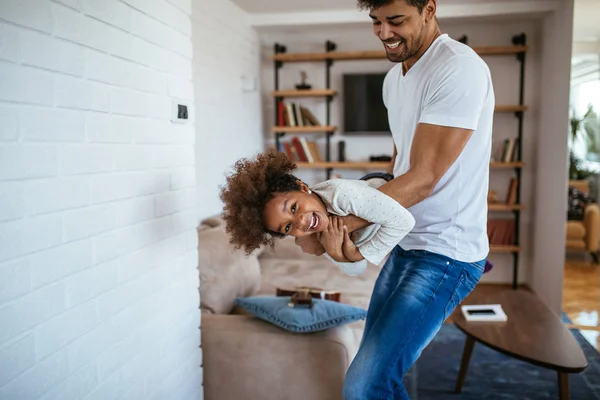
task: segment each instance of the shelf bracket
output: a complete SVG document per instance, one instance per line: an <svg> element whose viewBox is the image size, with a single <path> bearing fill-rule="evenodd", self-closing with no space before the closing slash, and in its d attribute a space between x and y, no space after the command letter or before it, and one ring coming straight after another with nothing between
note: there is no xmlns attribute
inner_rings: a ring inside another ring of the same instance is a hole
<svg viewBox="0 0 600 400"><path fill-rule="evenodd" d="M329 40L328 39L325 43L325 49L328 53L336 50L337 46L335 43ZM328 58L326 61L327 63L327 67L331 67L333 64L333 60Z"/></svg>
<svg viewBox="0 0 600 400"><path fill-rule="evenodd" d="M512 38L512 43L517 46L525 46L526 44L526 36L525 32L520 34L516 35ZM521 52L516 54L516 56L519 61L523 61L525 56L525 52Z"/></svg>
<svg viewBox="0 0 600 400"><path fill-rule="evenodd" d="M287 51L286 46L275 43L274 46L274 53L277 54L285 53ZM275 66L276 68L280 68L283 66L283 62L281 61L275 61Z"/></svg>
<svg viewBox="0 0 600 400"><path fill-rule="evenodd" d="M286 134L284 133L278 132L276 133L275 134L275 146L277 151L280 151L280 142L281 138Z"/></svg>
<svg viewBox="0 0 600 400"><path fill-rule="evenodd" d="M331 175L333 171L333 169L331 168L327 168L326 172L327 180L331 179Z"/></svg>

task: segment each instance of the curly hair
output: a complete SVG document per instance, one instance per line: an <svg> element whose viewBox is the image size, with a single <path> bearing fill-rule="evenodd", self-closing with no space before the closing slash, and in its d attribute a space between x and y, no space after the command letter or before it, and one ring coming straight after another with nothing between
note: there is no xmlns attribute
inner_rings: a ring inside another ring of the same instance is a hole
<svg viewBox="0 0 600 400"><path fill-rule="evenodd" d="M357 0L357 5L360 10L375 10L379 8L390 4L394 2L394 0ZM416 7L421 14L425 6L429 0L404 0L408 5L414 7Z"/></svg>
<svg viewBox="0 0 600 400"><path fill-rule="evenodd" d="M250 254L262 245L274 245L275 238L285 237L281 233L269 231L265 228L263 220L263 211L266 203L274 197L276 193L281 193L300 190L299 179L290 173L297 167L284 153L271 149L257 155L255 159L244 158L237 161L234 167L235 172L226 178L226 186L221 189L220 197L224 204L222 216L225 223L225 229L230 235L230 243L237 249L243 247L246 254Z"/></svg>

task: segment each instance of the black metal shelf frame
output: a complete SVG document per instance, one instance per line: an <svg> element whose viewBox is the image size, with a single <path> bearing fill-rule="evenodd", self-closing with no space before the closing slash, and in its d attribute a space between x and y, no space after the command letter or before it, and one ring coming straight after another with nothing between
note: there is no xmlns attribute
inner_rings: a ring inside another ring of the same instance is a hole
<svg viewBox="0 0 600 400"><path fill-rule="evenodd" d="M525 72L526 52L519 52L516 57L520 64L519 77L519 105L524 107ZM524 111L517 111L515 114L518 120L517 151L517 161L522 162L522 141L523 131ZM514 210L515 220L514 245L520 247L520 221L521 219L520 210ZM520 252L513 252L513 289L517 289L518 283L518 272ZM517 181L517 190L516 203L521 205L522 172L522 168L515 168L515 172ZM512 44L520 46L526 46L526 40L527 38L525 32L512 37Z"/></svg>
<svg viewBox="0 0 600 400"><path fill-rule="evenodd" d="M333 59L327 58L325 61L325 89L331 89L331 69L333 65ZM283 65L282 61L274 60L274 90L279 91L279 73ZM331 107L333 99L333 95L326 95L326 113L325 126L331 126ZM325 132L326 136L325 158L327 162L331 161L331 137L334 132ZM274 111L275 121L275 126L278 126L278 114L279 102L283 101L283 97L275 97L275 107ZM325 43L325 50L327 53L335 51L337 46L334 42L327 40ZM274 47L274 53L277 54L285 53L288 49L284 46L275 42ZM285 136L285 132L275 132L275 144L278 150L280 146L280 141L283 136ZM326 168L327 179L330 179L333 169L331 168Z"/></svg>

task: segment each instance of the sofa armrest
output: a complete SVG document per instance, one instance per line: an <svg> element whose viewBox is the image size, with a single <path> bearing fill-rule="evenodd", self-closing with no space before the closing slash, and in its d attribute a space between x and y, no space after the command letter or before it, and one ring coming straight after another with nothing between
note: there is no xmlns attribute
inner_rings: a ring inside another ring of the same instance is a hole
<svg viewBox="0 0 600 400"><path fill-rule="evenodd" d="M585 238L586 244L586 250L590 252L596 252L598 249L599 234L600 226L600 209L597 204L591 203L586 206L584 212L584 222L586 234Z"/></svg>
<svg viewBox="0 0 600 400"><path fill-rule="evenodd" d="M244 315L231 315L203 314L201 326L203 358L204 384L204 399L209 400L238 399L257 400L292 400L296 399L329 400L341 399L343 382L355 350L354 338L351 329L345 326L330 329L318 332L297 334L286 331L252 316Z"/></svg>

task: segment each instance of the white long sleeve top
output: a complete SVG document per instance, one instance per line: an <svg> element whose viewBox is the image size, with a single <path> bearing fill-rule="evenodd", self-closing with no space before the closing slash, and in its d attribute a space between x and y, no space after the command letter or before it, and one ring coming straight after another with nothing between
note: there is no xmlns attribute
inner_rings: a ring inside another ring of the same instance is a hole
<svg viewBox="0 0 600 400"><path fill-rule="evenodd" d="M375 188L386 182L379 179L368 180L332 179L312 186L311 190L320 196L326 204L329 213L339 216L354 215L372 223L372 224L362 229L355 231L354 241L364 259L358 262L337 262L325 253L326 257L336 264L348 275L357 275L363 272L367 266L367 261L378 266L389 252L408 234L415 224L415 220L411 213L398 202L384 193Z"/></svg>

